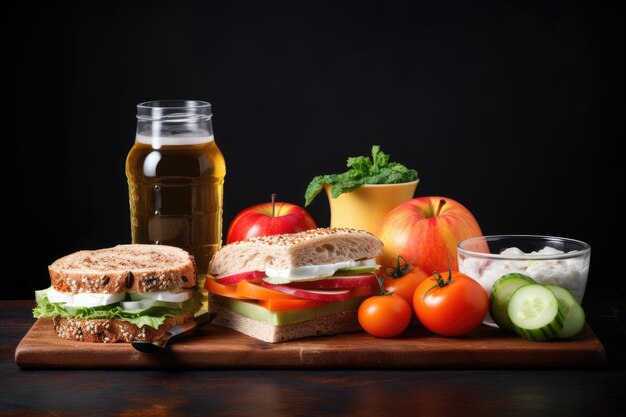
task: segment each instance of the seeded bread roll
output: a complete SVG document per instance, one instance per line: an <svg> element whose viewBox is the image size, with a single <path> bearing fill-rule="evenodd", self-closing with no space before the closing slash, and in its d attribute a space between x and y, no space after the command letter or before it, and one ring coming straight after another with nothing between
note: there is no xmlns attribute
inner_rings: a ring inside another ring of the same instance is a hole
<svg viewBox="0 0 626 417"><path fill-rule="evenodd" d="M79 317L65 318L58 316L53 317L54 328L60 338L69 340L91 342L107 343L141 341L153 341L160 337L170 328L191 320L195 317L190 312L182 315L166 319L162 325L157 329L147 326L139 327L126 321L114 319L84 319Z"/></svg>
<svg viewBox="0 0 626 417"><path fill-rule="evenodd" d="M327 336L353 332L362 331L358 321L358 311L349 311L322 317L302 322L278 326L273 325L257 321L239 314L217 304L211 304L211 311L218 314L212 323L219 326L226 327L255 338L271 343L275 343L315 336Z"/></svg>
<svg viewBox="0 0 626 417"><path fill-rule="evenodd" d="M223 247L214 256L209 266L209 272L214 275L232 274L254 270L264 271L269 268L278 269L284 269L308 265L317 265L372 258L378 256L382 250L382 242L372 234L362 230L339 228L319 228L297 233L258 237L243 241L234 242Z"/></svg>
<svg viewBox="0 0 626 417"><path fill-rule="evenodd" d="M195 260L191 254L179 248L163 245L129 244L131 245L119 245L112 248L89 251L80 251L66 256L57 260L48 267L52 285L57 291L77 293L117 293L128 290L138 292L159 291L194 287L197 281Z"/></svg>

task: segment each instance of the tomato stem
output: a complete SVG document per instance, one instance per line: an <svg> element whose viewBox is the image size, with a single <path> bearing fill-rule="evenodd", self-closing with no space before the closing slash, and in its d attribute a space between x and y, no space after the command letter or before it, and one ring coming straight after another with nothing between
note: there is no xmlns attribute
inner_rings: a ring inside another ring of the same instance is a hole
<svg viewBox="0 0 626 417"><path fill-rule="evenodd" d="M272 217L275 217L275 206L276 198L277 194L276 193L272 193L274 194L271 194L272 212Z"/></svg>
<svg viewBox="0 0 626 417"><path fill-rule="evenodd" d="M452 274L450 260L448 260L448 276L447 280L444 280L443 276L438 272L437 271L433 272L433 278L437 283L431 287L427 290L423 297L424 299L428 294L429 292L435 288L440 287L442 288L452 283Z"/></svg>
<svg viewBox="0 0 626 417"><path fill-rule="evenodd" d="M390 265L386 266L384 270L385 275L394 279L401 278L409 273L413 270L412 265L416 258L411 262L407 262L405 258L401 255L399 255L396 260L396 266ZM402 262L404 262L404 266L402 266Z"/></svg>
<svg viewBox="0 0 626 417"><path fill-rule="evenodd" d="M376 279L378 283L380 292L375 295L387 296L393 294L393 291L386 291L383 284L384 282L383 278L381 276L377 275L376 274Z"/></svg>

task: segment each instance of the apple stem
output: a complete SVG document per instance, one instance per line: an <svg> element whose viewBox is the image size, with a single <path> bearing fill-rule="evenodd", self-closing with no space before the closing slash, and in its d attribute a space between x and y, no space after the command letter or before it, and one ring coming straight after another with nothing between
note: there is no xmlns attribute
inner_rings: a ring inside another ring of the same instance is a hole
<svg viewBox="0 0 626 417"><path fill-rule="evenodd" d="M437 211L435 215L436 216L438 216L439 215L442 208L446 203L446 201L445 199L441 199L438 206Z"/></svg>
<svg viewBox="0 0 626 417"><path fill-rule="evenodd" d="M275 206L276 198L277 194L276 193L272 193L274 194L271 194L272 212L272 217L275 217Z"/></svg>

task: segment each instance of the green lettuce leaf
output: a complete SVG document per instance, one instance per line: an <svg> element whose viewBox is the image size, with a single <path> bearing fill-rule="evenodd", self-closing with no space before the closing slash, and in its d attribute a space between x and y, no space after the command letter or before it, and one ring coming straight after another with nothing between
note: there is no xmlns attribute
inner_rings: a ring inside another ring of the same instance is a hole
<svg viewBox="0 0 626 417"><path fill-rule="evenodd" d="M326 183L331 187L331 194L332 198L336 198L343 193L354 191L364 184L392 184L415 181L418 177L417 171L395 162L390 162L390 155L384 153L377 144L372 147L372 157L365 156L349 157L347 161L348 171L340 174L333 174L316 176L309 184L305 192L305 206L308 206L322 190Z"/></svg>
<svg viewBox="0 0 626 417"><path fill-rule="evenodd" d="M202 307L202 295L200 291L196 291L191 299L178 304L178 308L155 306L142 310L135 310L129 311L125 310L117 303L111 304L106 306L90 307L73 307L71 312L63 307L64 303L51 303L48 298L45 290L36 291L36 300L37 304L33 311L34 318L51 317L57 316L66 317L79 317L87 319L115 319L127 321L139 327L146 325L157 329L168 318L174 317L186 313L195 313Z"/></svg>

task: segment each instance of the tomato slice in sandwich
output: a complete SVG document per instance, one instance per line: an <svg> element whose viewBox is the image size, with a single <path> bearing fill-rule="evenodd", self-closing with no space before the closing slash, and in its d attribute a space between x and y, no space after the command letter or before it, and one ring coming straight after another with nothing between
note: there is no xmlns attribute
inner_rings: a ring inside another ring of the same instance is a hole
<svg viewBox="0 0 626 417"><path fill-rule="evenodd" d="M292 287L288 285L271 284L263 282L263 286L282 293L292 295L301 298L322 301L342 301L351 297L351 293L349 289L323 290L311 290Z"/></svg>
<svg viewBox="0 0 626 417"><path fill-rule="evenodd" d="M221 284L227 285L231 285L239 283L240 281L244 281L261 282L259 281L267 275L263 272L254 270L235 274L227 275L223 275L215 277L216 281Z"/></svg>
<svg viewBox="0 0 626 417"><path fill-rule="evenodd" d="M244 298L262 300L302 300L302 298L291 295L281 292L266 288L248 281L240 281L236 287L236 293L240 298Z"/></svg>
<svg viewBox="0 0 626 417"><path fill-rule="evenodd" d="M291 300L274 299L270 300L259 300L258 303L262 306L271 311L297 310L318 307L323 305L328 304L328 302L313 300Z"/></svg>
<svg viewBox="0 0 626 417"><path fill-rule="evenodd" d="M312 281L295 282L288 284L291 287L305 289L319 290L328 289L343 289L369 286L376 283L376 276L373 274L356 274L358 275L334 276Z"/></svg>
<svg viewBox="0 0 626 417"><path fill-rule="evenodd" d="M270 300L258 300L259 304L271 311L295 310L317 307L328 304L332 301L325 301L305 299L288 300L278 299L272 299ZM366 286L362 287L358 287L351 290L350 297L363 297L372 295L374 291L371 286Z"/></svg>

